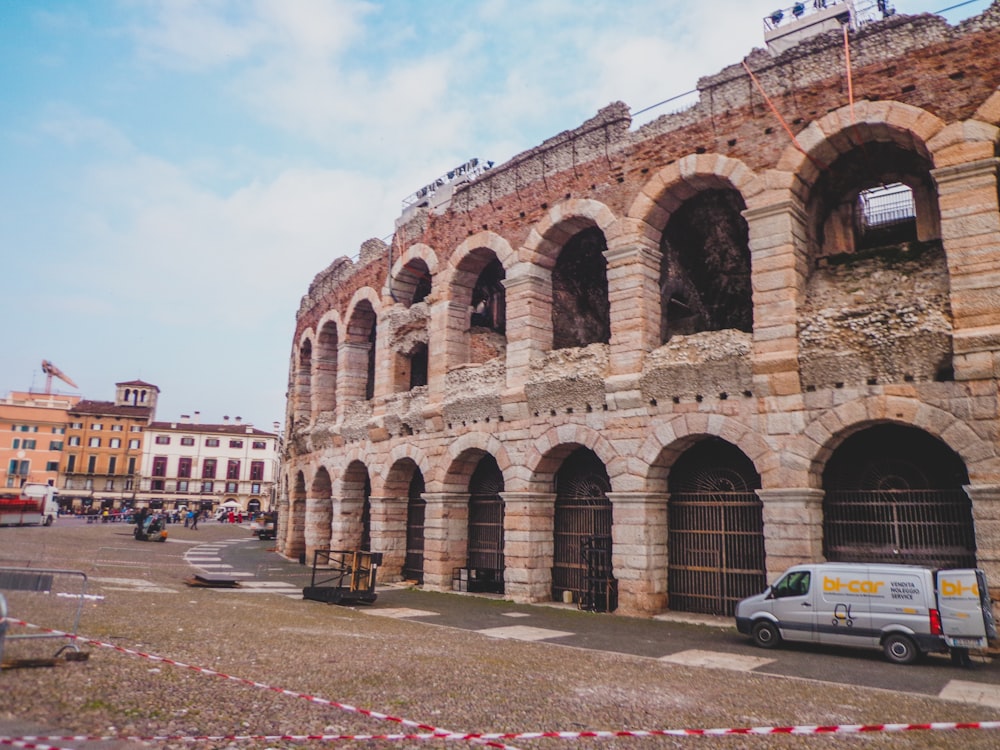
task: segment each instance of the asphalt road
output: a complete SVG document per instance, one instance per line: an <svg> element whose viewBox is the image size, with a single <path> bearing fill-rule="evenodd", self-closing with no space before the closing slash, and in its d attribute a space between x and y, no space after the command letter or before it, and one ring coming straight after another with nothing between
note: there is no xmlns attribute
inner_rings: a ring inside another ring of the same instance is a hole
<svg viewBox="0 0 1000 750"><path fill-rule="evenodd" d="M914 665L901 666L887 662L879 651L786 644L775 650L761 650L737 632L731 619L666 615L650 619L584 612L568 604L515 604L496 596L459 593L439 593L392 585L379 588L376 603L356 606L374 616L403 617L426 625L482 632L487 636L537 640L557 646L621 653L665 661L754 672L943 697L955 697L956 685L980 692L979 702L1000 708L1000 660L975 656L972 668L953 667L947 655L930 655ZM236 533L233 542L202 558L199 564L227 566L207 568L213 574L233 574L245 591L264 590L289 593L291 606L335 606L302 600L299 590L310 582L311 568L284 559L273 551L273 543L257 541L248 534L244 541ZM188 551L187 559L198 561L198 547Z"/></svg>

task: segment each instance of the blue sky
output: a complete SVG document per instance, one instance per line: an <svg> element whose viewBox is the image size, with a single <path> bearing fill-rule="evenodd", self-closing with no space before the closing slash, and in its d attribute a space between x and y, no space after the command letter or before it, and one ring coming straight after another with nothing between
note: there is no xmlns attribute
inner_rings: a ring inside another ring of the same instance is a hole
<svg viewBox="0 0 1000 750"><path fill-rule="evenodd" d="M50 359L78 384L78 391L56 381L58 390L111 400L115 382L140 378L161 387L159 420L200 411L203 423L238 416L266 430L282 419L295 312L313 276L339 256L354 256L364 239L390 236L404 197L472 156L501 162L564 130L575 127L611 101L623 100L634 112L694 88L698 77L716 72L763 45L761 18L786 2L733 0L698 3L649 0L112 0L1 0L0 9L0 252L4 290L0 307L5 332L0 363L0 392L45 388L40 361ZM935 12L960 2L895 1L901 13ZM953 22L981 12L990 2L979 0L945 14Z"/></svg>

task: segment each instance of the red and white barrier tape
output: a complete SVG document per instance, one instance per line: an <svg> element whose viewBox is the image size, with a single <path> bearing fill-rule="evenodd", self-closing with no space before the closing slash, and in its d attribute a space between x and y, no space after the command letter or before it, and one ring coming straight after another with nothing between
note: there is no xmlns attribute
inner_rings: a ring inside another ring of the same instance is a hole
<svg viewBox="0 0 1000 750"><path fill-rule="evenodd" d="M8 617L10 623L81 641L87 644L187 669L347 711L420 729L423 734L304 735L140 736L42 736L0 737L0 745L16 746L30 750L66 750L55 746L38 744L38 741L108 741L117 740L190 742L211 741L387 741L424 741L429 740L462 741L511 750L517 750L504 743L515 740L550 739L605 739L631 737L769 735L816 735L911 732L916 731L999 730L1000 721L862 724L846 725L799 725L731 728L690 728L646 730L517 732L513 733L459 733L353 706L233 676L213 670L46 628Z"/></svg>
<svg viewBox="0 0 1000 750"><path fill-rule="evenodd" d="M433 736L453 736L454 732L421 722L394 716L311 695L277 687L213 670L209 668L192 665L164 657L139 651L65 632L46 628L11 617L7 617L5 622L59 636L88 645L112 650L121 653L193 671L205 675L217 677L252 687L306 700L317 704L331 707L371 718L392 722L426 732ZM470 738L475 743L505 750L518 750L500 742ZM0 738L1 745L4 738Z"/></svg>
<svg viewBox="0 0 1000 750"><path fill-rule="evenodd" d="M329 734L289 735L213 735L195 736L173 735L137 736L23 736L15 738L0 738L0 745L15 743L8 740L15 740L19 746L43 750L52 746L33 744L39 741L115 741L128 740L144 742L220 742L263 741L267 742L338 741L486 741L552 739L594 739L667 737L774 735L816 735L876 733L892 733L918 731L950 731L974 729L987 730L1000 728L1000 722L937 722L912 724L822 725L805 725L729 728L691 728L647 730L580 731L497 733L399 734L371 734L351 735Z"/></svg>

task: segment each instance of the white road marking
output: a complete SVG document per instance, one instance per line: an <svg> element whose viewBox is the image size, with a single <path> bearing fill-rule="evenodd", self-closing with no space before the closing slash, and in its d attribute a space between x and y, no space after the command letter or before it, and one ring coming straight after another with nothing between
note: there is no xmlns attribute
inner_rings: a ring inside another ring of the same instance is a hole
<svg viewBox="0 0 1000 750"><path fill-rule="evenodd" d="M982 705L996 708L1000 708L1000 685L958 680L951 680L937 696L942 699Z"/></svg>
<svg viewBox="0 0 1000 750"><path fill-rule="evenodd" d="M380 608L376 609L365 609L359 610L368 614L385 617L401 619L411 617L417 617L438 616L439 613L430 611L407 608Z"/></svg>
<svg viewBox="0 0 1000 750"><path fill-rule="evenodd" d="M480 634L495 638L529 641L537 641L573 635L575 633L527 626L507 626L474 631Z"/></svg>
<svg viewBox="0 0 1000 750"><path fill-rule="evenodd" d="M774 659L700 650L695 649L675 653L660 657L659 661L681 665L740 671L750 671L775 661Z"/></svg>

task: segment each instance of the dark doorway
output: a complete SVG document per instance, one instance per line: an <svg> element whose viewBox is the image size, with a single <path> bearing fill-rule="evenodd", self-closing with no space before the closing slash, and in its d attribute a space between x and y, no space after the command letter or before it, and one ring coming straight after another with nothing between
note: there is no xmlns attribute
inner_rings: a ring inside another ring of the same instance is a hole
<svg viewBox="0 0 1000 750"><path fill-rule="evenodd" d="M502 474L496 461L492 456L486 455L479 462L470 480L469 487L468 567L470 571L470 591L474 580L476 590L494 593L504 593L504 508L501 493L504 487Z"/></svg>
<svg viewBox="0 0 1000 750"><path fill-rule="evenodd" d="M406 545L406 553L403 571L403 575L406 580L414 581L418 584L423 584L424 568L424 530L426 503L422 496L425 488L422 474L416 470L409 484L407 516Z"/></svg>

